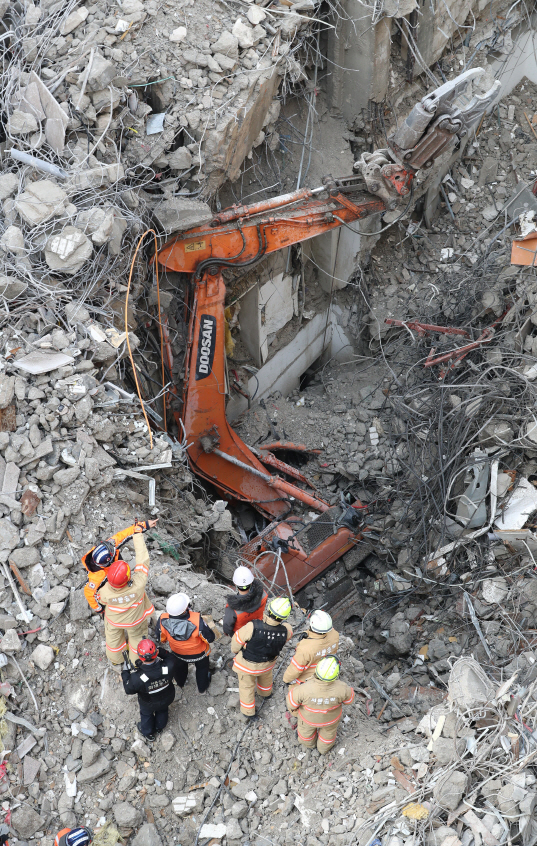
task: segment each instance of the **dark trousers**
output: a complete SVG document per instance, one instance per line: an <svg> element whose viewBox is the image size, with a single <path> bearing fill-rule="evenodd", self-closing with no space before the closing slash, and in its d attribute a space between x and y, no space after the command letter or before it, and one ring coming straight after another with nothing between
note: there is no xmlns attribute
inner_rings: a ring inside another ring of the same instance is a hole
<svg viewBox="0 0 537 846"><path fill-rule="evenodd" d="M180 655L175 654L177 661L177 666L175 674L175 678L180 687L183 687L187 679L189 663L193 663L195 668L197 685L199 693L205 692L209 686L210 682L209 663L209 656L206 656L194 662L188 662L182 659Z"/></svg>
<svg viewBox="0 0 537 846"><path fill-rule="evenodd" d="M141 725L141 733L145 736L153 735L157 732L161 732L166 726L168 722L168 706L165 709L154 711L145 712L140 709Z"/></svg>

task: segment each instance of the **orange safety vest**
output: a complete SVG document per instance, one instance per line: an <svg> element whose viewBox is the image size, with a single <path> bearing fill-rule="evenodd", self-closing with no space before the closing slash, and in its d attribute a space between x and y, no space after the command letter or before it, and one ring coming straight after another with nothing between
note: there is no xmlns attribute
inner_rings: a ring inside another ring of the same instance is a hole
<svg viewBox="0 0 537 846"><path fill-rule="evenodd" d="M54 842L54 846L65 846L65 838L67 834L71 832L72 829L68 828L64 828L57 834Z"/></svg>
<svg viewBox="0 0 537 846"><path fill-rule="evenodd" d="M204 651L207 656L210 652L210 647L206 639L200 633L200 623L201 617L200 613L189 610L188 620L195 626L195 629L187 640L175 640L163 625L163 621L170 618L170 615L166 612L161 615L160 620L161 642L168 642L172 651L176 654L185 656L194 655L198 655Z"/></svg>
<svg viewBox="0 0 537 846"><path fill-rule="evenodd" d="M261 603L258 609L250 613L244 612L236 612L236 621L234 630L237 631L249 622L255 620L262 620L264 615L266 605L268 598L268 594L264 593Z"/></svg>
<svg viewBox="0 0 537 846"><path fill-rule="evenodd" d="M96 546L94 546L82 556L81 560L88 574L88 581L84 588L84 594L86 599L93 611L100 611L101 607L95 598L95 594L106 577L108 568L93 571L89 568L92 563L92 554ZM120 556L120 549L124 542L135 533L136 523L127 528L118 532L106 540L113 543L116 549L112 561L118 560Z"/></svg>

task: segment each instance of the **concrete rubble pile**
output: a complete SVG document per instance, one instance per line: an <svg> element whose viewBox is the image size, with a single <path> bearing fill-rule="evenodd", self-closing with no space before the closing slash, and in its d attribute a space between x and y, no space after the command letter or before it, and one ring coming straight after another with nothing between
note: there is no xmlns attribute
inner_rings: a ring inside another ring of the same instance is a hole
<svg viewBox="0 0 537 846"><path fill-rule="evenodd" d="M518 669L501 684L491 678L474 658L459 658L452 667L449 678L447 701L432 708L421 720L418 730L425 735L425 743L402 746L391 760L389 787L372 795L377 811L374 822L363 824L358 835L359 842L364 843L373 836L392 846L414 843L454 846L486 843L492 846L515 839L527 845L536 842L535 808L537 804L537 781L532 764L535 754L535 743L529 723L533 725L536 706L535 655L527 653L532 659L531 669Z"/></svg>

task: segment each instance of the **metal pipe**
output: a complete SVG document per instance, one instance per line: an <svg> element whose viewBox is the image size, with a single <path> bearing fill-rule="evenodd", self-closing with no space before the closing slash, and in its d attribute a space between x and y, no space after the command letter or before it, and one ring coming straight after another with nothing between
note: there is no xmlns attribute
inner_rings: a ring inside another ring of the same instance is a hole
<svg viewBox="0 0 537 846"><path fill-rule="evenodd" d="M225 453L216 447L212 452L230 463L262 479L271 486L289 495L322 512L326 511L330 507L328 503L309 495L297 487L277 477L266 474L234 457Z"/></svg>
<svg viewBox="0 0 537 846"><path fill-rule="evenodd" d="M14 148L11 148L10 153L13 159L22 162L46 173L48 173L61 179L68 179L68 174L66 171L50 162L46 161Z"/></svg>
<svg viewBox="0 0 537 846"><path fill-rule="evenodd" d="M326 190L324 186L313 189L302 189L277 197L271 199L248 205L234 205L229 209L216 215L213 219L210 224L213 227L227 223L238 219L255 215L301 201L311 197Z"/></svg>

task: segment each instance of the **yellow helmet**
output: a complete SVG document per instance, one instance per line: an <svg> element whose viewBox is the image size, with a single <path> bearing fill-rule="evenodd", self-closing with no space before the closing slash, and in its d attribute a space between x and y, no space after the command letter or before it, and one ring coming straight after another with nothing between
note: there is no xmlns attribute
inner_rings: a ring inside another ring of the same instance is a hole
<svg viewBox="0 0 537 846"><path fill-rule="evenodd" d="M269 602L267 612L274 618L278 620L286 620L290 615L292 608L290 601L287 597L276 597Z"/></svg>
<svg viewBox="0 0 537 846"><path fill-rule="evenodd" d="M325 681L331 681L335 680L339 677L340 669L340 662L338 658L334 656L330 656L322 659L317 665L315 674L318 679Z"/></svg>

